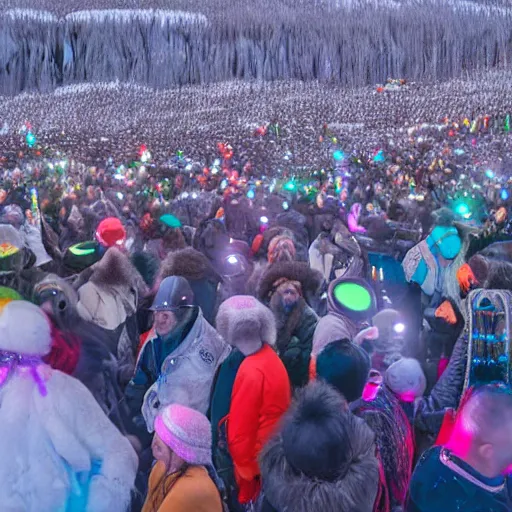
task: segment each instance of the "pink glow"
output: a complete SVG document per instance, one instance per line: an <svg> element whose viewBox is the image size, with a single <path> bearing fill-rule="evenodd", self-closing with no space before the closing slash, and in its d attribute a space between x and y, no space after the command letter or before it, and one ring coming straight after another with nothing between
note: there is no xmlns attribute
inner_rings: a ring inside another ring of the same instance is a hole
<svg viewBox="0 0 512 512"><path fill-rule="evenodd" d="M473 434L469 426L461 416L456 421L449 440L445 447L453 452L457 456L463 460L469 453L473 439Z"/></svg>
<svg viewBox="0 0 512 512"><path fill-rule="evenodd" d="M379 388L379 384L370 381L366 384L362 394L362 399L367 402L370 402L374 400L377 396Z"/></svg>

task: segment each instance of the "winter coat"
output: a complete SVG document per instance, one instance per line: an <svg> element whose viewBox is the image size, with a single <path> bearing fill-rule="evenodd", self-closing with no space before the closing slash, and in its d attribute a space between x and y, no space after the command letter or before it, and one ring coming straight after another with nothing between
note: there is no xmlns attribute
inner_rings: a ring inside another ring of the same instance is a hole
<svg viewBox="0 0 512 512"><path fill-rule="evenodd" d="M376 436L377 454L381 471L380 475L379 490L374 510L376 512L388 512L404 506L413 466L414 454L415 449L413 431L408 418L396 397L386 387L382 387L375 398L370 401L360 399L350 404L350 409L355 415L365 420Z"/></svg>
<svg viewBox="0 0 512 512"><path fill-rule="evenodd" d="M153 468L149 480L149 490L142 512L222 512L223 508L219 492L205 468L201 466L190 466L183 475L177 478L174 474L166 478L164 486L162 482L165 474L165 465L159 461ZM164 495L163 488L171 490Z"/></svg>
<svg viewBox="0 0 512 512"><path fill-rule="evenodd" d="M190 309L190 315L173 345L174 349L169 349L154 331L147 340L139 356L134 376L126 389L126 396L135 425L140 434L153 431L153 424L160 407L173 403L180 403L204 413L208 411L212 382L218 367L229 353L230 349L215 330L204 318L200 309L195 307Z"/></svg>
<svg viewBox="0 0 512 512"><path fill-rule="evenodd" d="M510 478L505 480L501 477L492 479L484 477L463 461L454 456L447 450L441 447L436 447L426 452L422 457L414 472L410 483L409 500L406 510L408 512L452 512L456 511L473 512L506 512L512 510L512 487ZM460 469L476 482L474 483L460 474ZM482 486L475 484L480 481Z"/></svg>
<svg viewBox="0 0 512 512"><path fill-rule="evenodd" d="M87 512L125 512L130 502L130 492L134 483L137 466L137 457L132 447L108 419L87 389L77 380L58 371L52 371L48 366L38 371L45 376L47 395L43 397L35 380L13 376L0 390L0 451L2 455L0 466L0 502L2 511L53 512L61 510L83 510ZM85 494L81 497L77 491Z"/></svg>
<svg viewBox="0 0 512 512"><path fill-rule="evenodd" d="M133 374L135 366L135 357L139 339L139 331L137 323L137 311L139 296L147 290L140 275L125 255L115 248L111 248L92 269L92 274L89 280L78 289L79 301L76 308L82 318L101 327L104 334L103 338L112 354L117 358L119 367L119 381L123 387L127 384Z"/></svg>
<svg viewBox="0 0 512 512"><path fill-rule="evenodd" d="M288 373L291 383L293 389L306 385L309 379L309 367L315 329L318 322L318 318L315 312L304 303L300 310L300 322L291 332L287 332L287 326L279 330L277 336L277 347L279 355Z"/></svg>
<svg viewBox="0 0 512 512"><path fill-rule="evenodd" d="M417 452L421 453L427 448L432 445L440 430L443 421L444 415L447 409L457 409L463 391L464 379L466 370L467 354L467 334L463 332L457 341L446 369L428 396L421 399L417 404L414 422L416 432Z"/></svg>
<svg viewBox="0 0 512 512"><path fill-rule="evenodd" d="M375 448L373 443L369 446L355 446L351 448L360 448L362 452L350 455L356 462L342 478L333 482L314 478L310 478L292 468L286 458L280 436L276 436L266 446L260 461L264 478L264 495L260 512L372 512L376 495L378 475L377 464L374 454Z"/></svg>
<svg viewBox="0 0 512 512"><path fill-rule="evenodd" d="M262 448L274 432L282 415L287 411L291 401L291 394L287 372L273 348L266 344L259 351L246 357L241 364L236 376L231 397L229 413L226 419L228 448L234 463L235 476L239 491L238 500L242 503L247 503L257 498L260 490L260 470L257 460Z"/></svg>

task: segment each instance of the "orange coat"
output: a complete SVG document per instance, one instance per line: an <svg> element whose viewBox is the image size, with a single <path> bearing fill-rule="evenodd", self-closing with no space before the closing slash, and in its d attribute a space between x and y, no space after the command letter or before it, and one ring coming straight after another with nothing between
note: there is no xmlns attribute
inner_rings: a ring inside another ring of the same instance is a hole
<svg viewBox="0 0 512 512"><path fill-rule="evenodd" d="M245 358L238 370L233 388L227 426L228 448L234 464L235 476L239 490L238 500L242 503L247 503L256 499L260 491L260 472L257 460L261 450L278 426L279 421L290 405L291 399L291 387L287 372L277 353L266 343L260 351Z"/></svg>
<svg viewBox="0 0 512 512"><path fill-rule="evenodd" d="M165 493L164 488L161 484L165 471L165 466L161 461L154 466L149 479L149 491L141 512L223 512L222 502L216 486L209 476L207 470L201 466L194 466L189 468L186 473L173 484L173 477L169 476L165 484L165 489L171 488L169 492Z"/></svg>

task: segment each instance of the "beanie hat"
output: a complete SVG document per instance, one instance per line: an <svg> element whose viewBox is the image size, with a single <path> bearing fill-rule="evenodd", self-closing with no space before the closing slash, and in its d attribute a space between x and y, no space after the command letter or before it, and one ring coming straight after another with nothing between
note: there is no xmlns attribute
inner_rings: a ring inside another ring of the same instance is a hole
<svg viewBox="0 0 512 512"><path fill-rule="evenodd" d="M117 245L123 245L126 239L126 231L120 220L115 217L108 217L100 222L96 232L96 239L105 247L111 247Z"/></svg>
<svg viewBox="0 0 512 512"><path fill-rule="evenodd" d="M245 355L249 355L259 350L264 342L274 346L276 339L276 329L274 316L271 311L252 296L238 295L230 298L221 304L217 315L216 322L217 330L227 343L237 348Z"/></svg>
<svg viewBox="0 0 512 512"><path fill-rule="evenodd" d="M370 370L370 360L368 354L360 347L352 343L347 338L330 343L318 356L316 360L316 373L318 378L323 380L337 389L350 403L361 398Z"/></svg>
<svg viewBox="0 0 512 512"><path fill-rule="evenodd" d="M410 402L424 394L426 387L426 379L420 364L416 359L410 358L403 358L392 364L386 371L384 375L384 381L389 388L403 401Z"/></svg>
<svg viewBox="0 0 512 512"><path fill-rule="evenodd" d="M211 426L209 421L205 415L193 409L177 404L173 404L164 408L155 420L155 431L165 444L184 461L190 464L205 465L212 465L212 460L211 449L212 441Z"/></svg>
<svg viewBox="0 0 512 512"><path fill-rule="evenodd" d="M0 351L4 351L31 356L44 356L50 352L52 343L50 323L42 310L33 304L22 300L16 300L7 304L0 315Z"/></svg>

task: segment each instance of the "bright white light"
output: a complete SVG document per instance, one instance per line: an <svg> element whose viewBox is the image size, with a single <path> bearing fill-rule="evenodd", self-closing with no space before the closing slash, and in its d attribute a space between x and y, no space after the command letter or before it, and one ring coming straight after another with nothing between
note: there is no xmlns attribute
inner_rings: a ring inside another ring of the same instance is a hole
<svg viewBox="0 0 512 512"><path fill-rule="evenodd" d="M260 216L260 222L263 224L267 224L269 221L267 217L266 216L262 216L261 218Z"/></svg>
<svg viewBox="0 0 512 512"><path fill-rule="evenodd" d="M229 256L227 261L229 262L227 263L233 264L233 265L237 263L238 261L237 257L233 255L231 256Z"/></svg>
<svg viewBox="0 0 512 512"><path fill-rule="evenodd" d="M404 332L405 330L405 325L402 323L398 323L394 325L394 331L398 334L400 334Z"/></svg>
<svg viewBox="0 0 512 512"><path fill-rule="evenodd" d="M121 192L119 192L116 194L118 199L121 200L123 200L124 196Z"/></svg>
<svg viewBox="0 0 512 512"><path fill-rule="evenodd" d="M284 201L282 204L282 206L284 210L288 210L289 209L289 205L287 201Z"/></svg>
<svg viewBox="0 0 512 512"><path fill-rule="evenodd" d="M188 192L184 192L182 195L183 200L184 199L188 198L189 195Z"/></svg>
<svg viewBox="0 0 512 512"><path fill-rule="evenodd" d="M196 192L192 193L191 197L193 198L191 199L196 199L198 196Z"/></svg>

